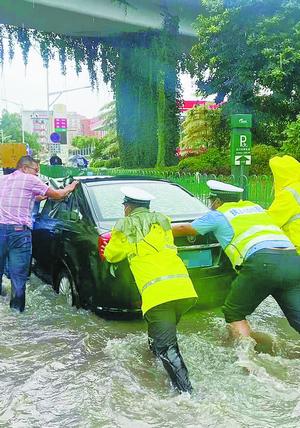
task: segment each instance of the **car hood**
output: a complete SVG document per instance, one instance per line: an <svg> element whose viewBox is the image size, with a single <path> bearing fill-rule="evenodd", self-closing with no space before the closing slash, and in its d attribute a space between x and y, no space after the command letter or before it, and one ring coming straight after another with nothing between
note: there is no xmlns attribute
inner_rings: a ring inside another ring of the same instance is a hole
<svg viewBox="0 0 300 428"><path fill-rule="evenodd" d="M101 220L96 222L100 235L101 234L112 230L116 223L119 219L116 219L112 220ZM196 216L187 215L173 216L169 216L171 219L172 223L192 222L193 221L197 218L203 217L206 213L206 212L202 213L198 213L200 214Z"/></svg>

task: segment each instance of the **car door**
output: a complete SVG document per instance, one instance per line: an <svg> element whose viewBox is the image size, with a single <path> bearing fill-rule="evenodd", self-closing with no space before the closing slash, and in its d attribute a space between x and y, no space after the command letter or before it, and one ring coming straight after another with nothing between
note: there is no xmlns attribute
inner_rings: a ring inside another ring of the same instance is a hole
<svg viewBox="0 0 300 428"><path fill-rule="evenodd" d="M41 210L36 215L32 233L33 249L33 264L34 272L40 277L52 284L53 274L53 268L56 260L61 254L61 238L64 221L59 217L59 213L65 209L66 203L65 201L55 201L49 198Z"/></svg>
<svg viewBox="0 0 300 428"><path fill-rule="evenodd" d="M65 219L62 231L62 256L57 268L58 270L66 266L72 275L72 279L74 280L76 289L80 297L81 305L85 307L94 307L95 290L96 284L100 277L97 273L97 267L101 261L98 249L98 240L99 234L89 208L87 201L81 188L78 188L69 196L66 211L63 215ZM62 216L61 212L58 216Z"/></svg>

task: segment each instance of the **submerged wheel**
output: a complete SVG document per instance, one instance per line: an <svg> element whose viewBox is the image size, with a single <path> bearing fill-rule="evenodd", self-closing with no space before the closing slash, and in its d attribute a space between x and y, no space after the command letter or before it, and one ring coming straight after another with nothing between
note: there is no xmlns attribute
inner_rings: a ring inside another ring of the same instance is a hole
<svg viewBox="0 0 300 428"><path fill-rule="evenodd" d="M75 287L74 281L71 275L64 269L58 273L55 283L55 291L66 299L67 303L71 306L77 306L78 308L78 295L77 291Z"/></svg>

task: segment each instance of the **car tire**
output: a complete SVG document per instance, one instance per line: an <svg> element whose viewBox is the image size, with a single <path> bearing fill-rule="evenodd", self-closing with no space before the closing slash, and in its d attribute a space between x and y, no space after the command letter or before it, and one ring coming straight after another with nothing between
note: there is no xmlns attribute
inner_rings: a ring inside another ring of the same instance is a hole
<svg viewBox="0 0 300 428"><path fill-rule="evenodd" d="M56 292L61 295L64 296L67 302L70 306L74 306L79 307L79 296L75 286L75 284L71 274L65 269L59 271L54 284L56 286L54 287Z"/></svg>

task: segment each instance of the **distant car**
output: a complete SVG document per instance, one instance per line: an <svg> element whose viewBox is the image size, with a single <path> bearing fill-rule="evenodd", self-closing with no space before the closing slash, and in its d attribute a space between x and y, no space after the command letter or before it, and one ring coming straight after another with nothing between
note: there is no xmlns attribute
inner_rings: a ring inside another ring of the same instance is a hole
<svg viewBox="0 0 300 428"><path fill-rule="evenodd" d="M110 230L117 220L124 217L123 196L119 188L129 184L154 194L156 199L151 202L151 210L161 212L169 216L173 222L190 221L206 213L209 209L192 194L180 186L167 180L136 177L95 177L76 177L80 182L75 191L64 200L58 202L50 199L46 200L36 217L33 230L33 271L38 277L51 284L56 292L66 295L72 305L89 309L101 316L109 317L140 314L141 299L128 264L127 259L115 264L110 264L103 258L100 249L103 240L107 242L110 237ZM175 239L179 254L186 265L199 297L197 307L203 309L219 306L224 300L232 280L235 274L227 258L212 233L204 235L181 237Z"/></svg>
<svg viewBox="0 0 300 428"><path fill-rule="evenodd" d="M70 166L80 168L87 168L89 162L88 161L84 156L80 155L74 155L69 157L67 162L67 166Z"/></svg>

